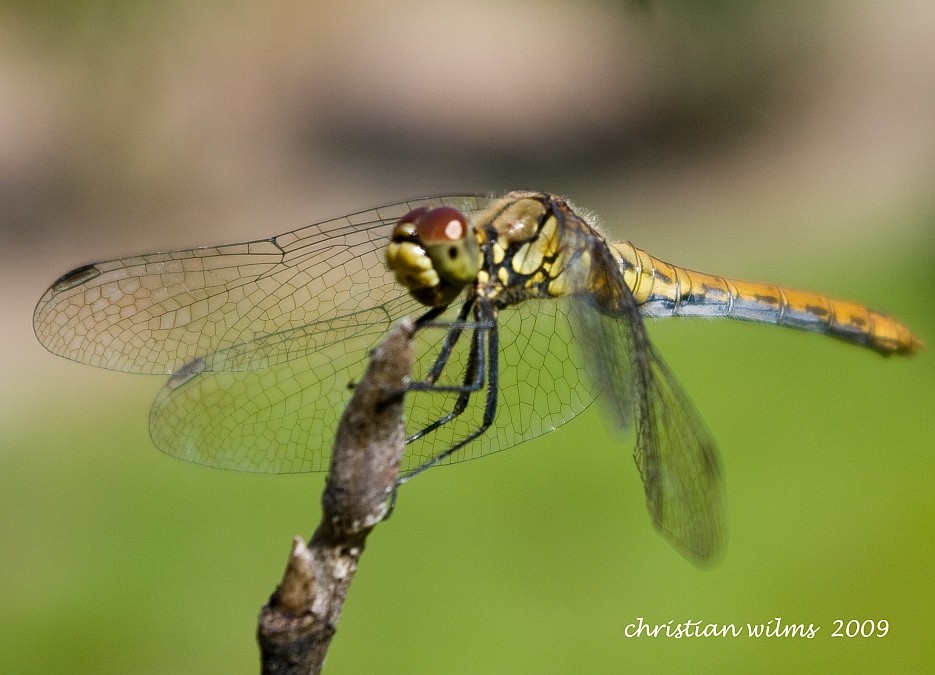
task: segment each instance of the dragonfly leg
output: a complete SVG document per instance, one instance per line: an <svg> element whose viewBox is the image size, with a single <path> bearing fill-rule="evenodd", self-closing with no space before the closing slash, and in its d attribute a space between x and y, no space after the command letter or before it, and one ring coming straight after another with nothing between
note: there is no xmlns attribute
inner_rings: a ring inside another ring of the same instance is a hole
<svg viewBox="0 0 935 675"><path fill-rule="evenodd" d="M463 384L457 388L459 394L451 412L436 420L406 439L406 444L416 441L459 416L466 408L472 394L482 388L484 368L484 343L480 335L482 331L489 328L475 328L471 350ZM442 460L478 436L489 427L494 415L487 412L491 407L488 393L488 403L485 409L484 423L480 429L454 447L427 461L405 476L398 479L389 496L389 502L383 520L387 520L394 512L398 497L398 488L419 473ZM447 353L444 346L432 370L436 378L440 375L454 345L464 328L460 327L451 331L446 339ZM453 387L441 387L429 382L416 383L430 385L418 388L423 391L453 390ZM459 323L464 321L459 315ZM495 409L495 400L492 407ZM451 342L448 347L449 338Z"/></svg>
<svg viewBox="0 0 935 675"><path fill-rule="evenodd" d="M452 412L433 423L408 439L407 443L414 441L458 416L466 407L471 394L483 387L485 370L488 374L488 384L483 416L481 423L476 430L451 447L436 455L397 480L396 489L427 469L443 461L466 445L482 435L491 425L496 414L498 390L498 335L496 322L488 304L477 306L478 322L475 332L464 386L460 389L460 393Z"/></svg>
<svg viewBox="0 0 935 675"><path fill-rule="evenodd" d="M475 328L467 366L462 384L457 386L445 386L427 382L410 383L409 391L450 391L457 392L458 396L451 411L407 438L406 443L411 443L421 438L459 416L466 408L472 394L483 387L484 363L483 340L481 335L482 329Z"/></svg>
<svg viewBox="0 0 935 675"><path fill-rule="evenodd" d="M473 298L464 303L455 321L451 325L436 361L423 382L431 384L435 383L449 360L454 347L467 325L466 319L474 303ZM417 329L438 324L433 321L445 308L435 308L418 319L416 323Z"/></svg>
<svg viewBox="0 0 935 675"><path fill-rule="evenodd" d="M386 511L381 519L384 521L388 520L394 511L397 503L398 495L399 484L397 482L392 488L390 492L389 499Z"/></svg>

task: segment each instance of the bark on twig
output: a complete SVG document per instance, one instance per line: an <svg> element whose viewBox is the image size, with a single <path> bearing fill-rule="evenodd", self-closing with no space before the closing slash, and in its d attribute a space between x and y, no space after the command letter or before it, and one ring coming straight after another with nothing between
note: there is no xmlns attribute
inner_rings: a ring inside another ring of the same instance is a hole
<svg viewBox="0 0 935 675"><path fill-rule="evenodd" d="M412 360L411 339L415 328L410 320L404 320L395 326L373 353L369 367L343 414L338 430L324 493L322 520L308 545L299 537L295 537L283 580L262 610L259 621L258 638L261 648L263 673L296 675L319 672L336 626L346 594L370 530L385 517L389 497L397 479L405 440L402 412L403 391L409 376Z"/></svg>

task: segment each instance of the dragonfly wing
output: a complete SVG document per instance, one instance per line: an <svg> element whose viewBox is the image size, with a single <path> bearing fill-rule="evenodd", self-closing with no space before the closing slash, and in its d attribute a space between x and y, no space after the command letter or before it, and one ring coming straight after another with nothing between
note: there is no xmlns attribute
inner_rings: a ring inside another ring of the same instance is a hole
<svg viewBox="0 0 935 675"><path fill-rule="evenodd" d="M546 300L528 300L514 310L508 309L501 313L499 332L501 348L499 371L499 387L500 405L494 429L489 432L499 450L519 442L532 439L549 432L569 421L592 403L598 392L576 355L570 311L572 305L567 297Z"/></svg>
<svg viewBox="0 0 935 675"><path fill-rule="evenodd" d="M168 454L190 461L218 468L266 473L291 473L326 470L329 466L330 450L339 417L351 394L349 384L363 373L367 353L382 337L388 325L370 323L369 319L361 324L360 331L323 345L317 341L318 334L298 331L284 333L290 358L282 358L275 348L268 357L263 347L233 349L233 354L220 352L192 361L173 375L156 398L150 414L150 434L156 446ZM252 354L252 368L229 368L245 354Z"/></svg>
<svg viewBox="0 0 935 675"><path fill-rule="evenodd" d="M63 276L41 297L34 314L34 329L41 343L54 353L83 363L130 372L171 374L201 357L241 345L249 345L259 338L315 324L318 331L327 331L331 320L340 324L333 338L322 337L322 344L330 344L342 338L341 317L392 303L406 293L386 270L382 253L395 221L414 207L448 205L463 209L469 217L490 203L487 198L456 196L400 203L335 219L264 240L119 259L85 266Z"/></svg>
<svg viewBox="0 0 935 675"><path fill-rule="evenodd" d="M453 463L476 458L511 447L549 432L573 418L594 400L596 389L575 357L567 297L547 300L532 300L506 308L499 313L498 326L500 340L499 367L495 375L498 387L498 404L494 423L484 434L442 462ZM414 443L408 449L403 470L415 468L450 447L476 430L481 423L487 387L472 395L467 408L461 415ZM452 410L458 393L418 390L407 395L407 429L411 432L421 429ZM431 368L447 331L428 327L418 332L417 361L413 369L413 379L421 379ZM458 385L466 371L471 331L467 331L461 337L439 384ZM443 318L453 318L453 310Z"/></svg>
<svg viewBox="0 0 935 675"><path fill-rule="evenodd" d="M654 524L686 558L699 565L715 561L722 550L725 532L720 471L715 443L689 398L650 343L635 301L627 290L618 300L618 306L612 313L600 308L594 299L586 295L578 296L575 305L575 324L584 359L614 420L624 429L636 428L635 460L643 481L648 507Z"/></svg>
<svg viewBox="0 0 935 675"><path fill-rule="evenodd" d="M194 359L171 376L154 403L150 418L150 432L155 445L172 456L219 468L266 473L288 473L327 470L336 423L351 394L348 384L363 374L365 357L388 330L387 316L407 313L412 302L408 295L378 309L345 318L342 338L323 345L314 326L283 332ZM449 463L476 458L539 436L571 419L594 399L595 388L573 356L568 299L548 302L530 302L504 313L500 328L503 339L499 375L500 402L495 425L484 435L451 457ZM474 393L464 414L408 446L402 469L411 470L475 430L483 413L485 390ZM407 427L412 433L451 411L458 393L441 391L415 391L406 396ZM447 330L428 326L416 334L418 359L412 377L419 378L431 369ZM465 372L472 331L464 332L442 377L441 384L460 384Z"/></svg>
<svg viewBox="0 0 935 675"><path fill-rule="evenodd" d="M644 482L648 506L656 527L666 535L682 553L698 564L708 564L720 558L726 533L726 519L723 512L722 481L716 445L693 404L661 358L654 354L650 364L652 375L649 388L641 397L635 457Z"/></svg>

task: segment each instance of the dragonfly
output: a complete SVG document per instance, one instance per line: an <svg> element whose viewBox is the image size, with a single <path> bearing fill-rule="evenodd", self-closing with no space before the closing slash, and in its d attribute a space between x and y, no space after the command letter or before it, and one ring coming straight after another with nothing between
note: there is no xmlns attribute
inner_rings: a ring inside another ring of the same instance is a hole
<svg viewBox="0 0 935 675"><path fill-rule="evenodd" d="M696 272L666 263L629 242L609 242L593 219L556 194L517 190L501 197L457 196L413 200L344 216L269 238L233 244L122 258L82 266L60 277L41 297L34 314L35 335L50 352L75 361L118 371L168 376L149 413L149 431L155 446L172 456L212 467L266 473L291 473L328 470L330 442L353 380L362 373L366 356L395 320L419 314L417 355L406 408L410 430L400 484L428 467L476 458L536 438L566 423L599 398L621 435L635 436L634 455L653 524L687 559L701 566L720 557L725 533L720 462L715 442L695 407L648 337L645 320L666 317L722 317L767 323L821 333L889 355L912 354L924 345L906 326L881 313L824 295Z"/></svg>

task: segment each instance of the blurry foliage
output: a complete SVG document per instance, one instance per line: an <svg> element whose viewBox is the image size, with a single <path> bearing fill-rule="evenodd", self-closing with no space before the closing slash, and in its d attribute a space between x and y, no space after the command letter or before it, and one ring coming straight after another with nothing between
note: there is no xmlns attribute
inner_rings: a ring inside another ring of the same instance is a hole
<svg viewBox="0 0 935 675"><path fill-rule="evenodd" d="M31 31L41 31L34 34L50 38L61 37L68 34L79 34L84 32L107 33L115 34L128 27L138 24L149 15L170 10L178 4L172 0L156 3L139 2L119 0L61 0L57 1L33 0L0 0L0 10L14 13L19 20L29 25Z"/></svg>

